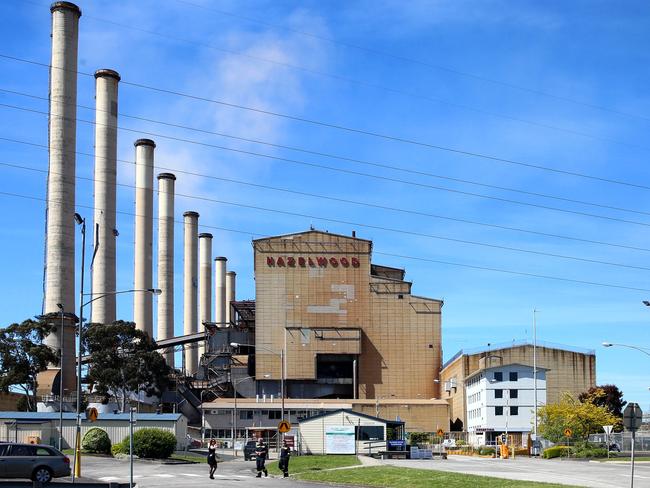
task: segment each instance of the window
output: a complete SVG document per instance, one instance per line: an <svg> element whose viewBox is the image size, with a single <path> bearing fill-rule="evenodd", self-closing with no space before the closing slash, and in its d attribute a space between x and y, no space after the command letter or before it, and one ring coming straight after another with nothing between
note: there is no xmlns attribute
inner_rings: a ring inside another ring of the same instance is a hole
<svg viewBox="0 0 650 488"><path fill-rule="evenodd" d="M280 418L281 420L281 410L269 410L268 413L268 418L272 420L275 419L279 420Z"/></svg>
<svg viewBox="0 0 650 488"><path fill-rule="evenodd" d="M36 448L36 455L39 456L54 456L55 454L54 452L49 449L41 447L37 447L39 448Z"/></svg>
<svg viewBox="0 0 650 488"><path fill-rule="evenodd" d="M511 389L509 392L510 399L511 398L518 398L518 390L516 389Z"/></svg>
<svg viewBox="0 0 650 488"><path fill-rule="evenodd" d="M18 445L14 445L11 447L10 456L31 456L35 455L35 448L32 446Z"/></svg>
<svg viewBox="0 0 650 488"><path fill-rule="evenodd" d="M497 381L503 381L503 373L501 372L495 372L494 375L494 380Z"/></svg>
<svg viewBox="0 0 650 488"><path fill-rule="evenodd" d="M4 456L7 454L8 446L9 445L4 444L0 444L0 456Z"/></svg>
<svg viewBox="0 0 650 488"><path fill-rule="evenodd" d="M494 390L495 396L495 398L503 398L503 390L501 389L496 389Z"/></svg>
<svg viewBox="0 0 650 488"><path fill-rule="evenodd" d="M381 426L357 426L358 434L358 440L363 440L367 441L372 440L384 440L384 428Z"/></svg>
<svg viewBox="0 0 650 488"><path fill-rule="evenodd" d="M518 407L516 406L511 406L510 409L510 415L513 416L517 416L518 414Z"/></svg>
<svg viewBox="0 0 650 488"><path fill-rule="evenodd" d="M240 410L239 415L239 419L242 420L252 420L253 418L253 411L251 410Z"/></svg>
<svg viewBox="0 0 650 488"><path fill-rule="evenodd" d="M518 381L518 373L515 371L509 373L509 380L512 381Z"/></svg>
<svg viewBox="0 0 650 488"><path fill-rule="evenodd" d="M503 414L503 408L502 406L499 406L495 407L495 415L498 416L502 416Z"/></svg>

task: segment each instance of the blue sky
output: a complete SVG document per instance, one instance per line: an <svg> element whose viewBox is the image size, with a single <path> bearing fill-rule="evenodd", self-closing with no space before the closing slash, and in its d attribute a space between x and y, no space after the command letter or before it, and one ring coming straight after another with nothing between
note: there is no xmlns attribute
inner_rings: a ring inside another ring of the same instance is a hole
<svg viewBox="0 0 650 488"><path fill-rule="evenodd" d="M178 196L176 203L177 219L187 210L199 211L201 230L215 234L213 255L227 255L229 269L238 272L238 299L254 298L251 238L316 228L373 239L376 263L405 268L415 294L444 299L443 342L445 359L461 348L531 338L532 310L538 308L538 336L542 340L597 350L597 382L618 384L628 400L650 406L648 357L630 349L600 347L603 340L650 348L650 309L640 303L650 297L649 271L438 239L433 236L646 268L650 251L650 190L553 172L350 132L123 85L120 89L120 125L133 130L119 132L119 158L133 161L133 141L141 136L155 138L157 172L179 170L421 213L415 214L281 192L232 182L178 174L178 194L216 199L229 204ZM640 185L649 180L648 154L650 54L650 6L645 2L383 1L315 2L169 0L165 2L81 1L79 70L89 74L102 67L118 70L122 80L449 148ZM19 193L37 200L0 195L0 265L3 271L0 324L8 324L41 312L44 214L46 150L0 139L0 192ZM0 4L2 54L47 63L51 52L49 2L30 0ZM47 98L49 77L45 68L0 58L0 88ZM47 145L47 118L40 114L0 106L0 137ZM133 217L118 215L118 289L131 288L133 280ZM400 171L130 119L129 115L406 169ZM118 212L134 212L134 166L118 163ZM384 177L373 178L172 140L164 135ZM176 332L182 332L182 227L176 227ZM0 91L0 103L47 112L46 101ZM625 289L530 277L439 263L454 263L621 286ZM92 186L89 179L79 179L77 211L91 220ZM78 122L78 152L93 153L93 125ZM456 219L645 249L637 250L471 224ZM93 107L94 78L80 75L78 105ZM132 318L132 297L122 296L117 306L119 318ZM92 158L79 155L77 176L92 177ZM241 204L308 215L300 217L248 208ZM93 121L93 111L79 108L78 119ZM6 163L37 168L40 172L8 167ZM446 179L468 180L488 187ZM384 255L410 256L439 262Z"/></svg>

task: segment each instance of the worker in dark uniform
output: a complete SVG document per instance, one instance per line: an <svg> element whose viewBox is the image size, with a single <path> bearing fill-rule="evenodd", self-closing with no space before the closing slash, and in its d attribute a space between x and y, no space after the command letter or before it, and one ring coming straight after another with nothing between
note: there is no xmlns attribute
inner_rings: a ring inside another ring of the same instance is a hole
<svg viewBox="0 0 650 488"><path fill-rule="evenodd" d="M265 477L268 476L268 472L265 466L265 462L268 455L268 448L261 437L260 437L256 446L255 454L256 456L256 460L257 478L261 478L262 471L264 473Z"/></svg>
<svg viewBox="0 0 650 488"><path fill-rule="evenodd" d="M291 454L290 449L285 439L281 448L280 454L279 469L282 471L285 478L289 476L288 469L290 456Z"/></svg>

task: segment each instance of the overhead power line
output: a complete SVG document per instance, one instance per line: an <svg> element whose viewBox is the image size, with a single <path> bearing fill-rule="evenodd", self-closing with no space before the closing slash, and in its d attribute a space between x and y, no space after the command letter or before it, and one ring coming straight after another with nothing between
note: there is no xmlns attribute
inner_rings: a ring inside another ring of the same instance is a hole
<svg viewBox="0 0 650 488"><path fill-rule="evenodd" d="M273 28L287 31L329 43L404 62L450 73L464 77L532 94L550 98L576 105L590 108L623 116L650 121L650 117L623 111L618 109L582 101L568 97L484 76L450 67L437 64L356 44L342 41L330 37L312 33L290 27L277 25L270 22L199 4L185 0L175 0L179 3L239 19Z"/></svg>
<svg viewBox="0 0 650 488"><path fill-rule="evenodd" d="M186 143L206 147L229 151L250 156L260 157L272 160L324 169L337 172L387 181L396 182L418 187L440 190L461 195L478 197L508 203L572 214L625 223L643 226L650 226L648 223L572 210L510 199L442 187L416 182L334 167L287 158L234 148L162 134L138 129L134 129L118 126L119 130ZM43 111L7 104L0 103L0 107L8 108L53 117L65 117L58 114L48 113ZM76 118L76 121L92 125L103 125L92 121Z"/></svg>
<svg viewBox="0 0 650 488"><path fill-rule="evenodd" d="M573 241L592 244L645 252L650 252L650 248L646 248L616 243L595 240L565 235L548 233L527 229L447 216L419 211L387 206L352 200L320 194L300 191L229 178L189 171L169 166L165 163L156 162L156 168L160 170L197 177L276 191L351 204L427 217L499 229ZM44 150L48 149L48 145L2 137L0 140L29 146ZM78 155L97 158L97 155L80 151L74 151ZM135 161L116 158L117 162L131 165L135 165Z"/></svg>
<svg viewBox="0 0 650 488"><path fill-rule="evenodd" d="M457 238L433 234L364 223L348 221L339 219L283 210L236 202L227 201L204 196L183 194L178 192L174 192L175 196L201 201L278 214L304 218L377 230L404 235L426 238L482 247L562 259L623 268L650 271L650 267L641 266L560 254L515 247ZM62 174L43 169L7 162L0 161L0 165L13 168L49 174ZM94 182L103 182L103 180L76 175L76 179ZM136 189L136 186L123 183L116 183L117 186Z"/></svg>
<svg viewBox="0 0 650 488"><path fill-rule="evenodd" d="M211 49L226 54L236 56L254 61L260 61L285 68L326 78L336 81L396 94L419 100L442 104L459 109L536 127L566 133L604 142L646 150L650 150L650 148L631 143L603 137L577 130L553 125L520 117L475 107L428 95L413 92L360 79L354 78L269 58L249 53L226 48L203 42L122 23L113 20L90 15L84 12L84 18L125 29L146 34L155 37ZM27 0L22 2L42 7L46 5Z"/></svg>
<svg viewBox="0 0 650 488"><path fill-rule="evenodd" d="M523 161L505 158L457 148L439 145L398 136L371 131L294 115L287 114L243 105L158 87L150 85L122 80L121 84L165 94L242 110L332 129L419 147L447 152L464 156L482 159L489 161L529 168L552 173L577 177L608 183L649 190L650 187L630 182L601 177L542 165ZM65 68L51 66L48 64L4 54L0 54L0 58L16 61L52 69L58 69L65 70ZM67 70L85 76L94 77L94 74L73 70Z"/></svg>
<svg viewBox="0 0 650 488"><path fill-rule="evenodd" d="M579 284L610 288L644 292L650 292L650 289L641 288L617 284L574 279L549 275L536 274L491 267L444 261L421 257L379 252L375 251L374 254L435 263L477 270L488 271L513 275ZM264 234L239 230L230 229L207 225L200 223L201 228L215 229L253 236L264 236ZM0 191L0 195L17 198L46 202L45 198L9 192ZM117 211L116 213L123 215L138 216L132 213ZM83 208L94 209L92 206L77 205L78 208ZM181 225L185 223L182 221L173 220L176 224Z"/></svg>
<svg viewBox="0 0 650 488"><path fill-rule="evenodd" d="M580 200L496 185L417 170L391 164L365 160L292 146L274 143L257 139L253 139L169 122L119 112L119 116L131 119L195 132L210 135L282 149L351 162L363 165L391 170L411 174L478 186L493 189L512 192L532 196L607 209L650 216L650 212ZM8 89L0 87L0 92L11 94L33 99L48 101L47 97ZM78 108L95 112L104 110L81 104L77 104Z"/></svg>

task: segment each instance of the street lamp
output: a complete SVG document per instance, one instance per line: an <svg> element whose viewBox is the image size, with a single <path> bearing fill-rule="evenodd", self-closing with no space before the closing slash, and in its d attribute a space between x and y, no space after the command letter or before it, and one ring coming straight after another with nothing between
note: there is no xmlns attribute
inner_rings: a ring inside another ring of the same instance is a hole
<svg viewBox="0 0 650 488"><path fill-rule="evenodd" d="M285 351L283 347L278 354L278 352L264 346L231 342L229 345L236 348L242 346L259 348L264 350L272 354L279 356L281 361L281 415L283 422L285 419L285 367L284 363Z"/></svg>
<svg viewBox="0 0 650 488"><path fill-rule="evenodd" d="M379 396L376 399L375 409L376 417L379 417L379 401L382 399L386 399L391 397L395 397L394 393L389 395Z"/></svg>
<svg viewBox="0 0 650 488"><path fill-rule="evenodd" d="M83 317L83 309L88 305L107 296L129 293L146 292L155 295L160 295L163 291L157 288L137 289L133 289L109 292L101 293L91 293L87 294L83 293L83 259L85 253L82 248L82 287L80 295L79 323L78 336L77 379L77 421L75 443L75 464L73 474L73 479L81 476L81 395L82 365L83 358L82 353ZM82 232L84 236L83 240L85 241L85 220L82 220ZM84 303L83 300L85 296L91 296L92 298ZM78 214L75 214L76 221Z"/></svg>
<svg viewBox="0 0 650 488"><path fill-rule="evenodd" d="M236 450L235 446L237 435L237 394L236 385L246 380L256 378L253 376L245 376L247 377L240 378L233 381L234 400L233 421L233 454L236 458Z"/></svg>
<svg viewBox="0 0 650 488"><path fill-rule="evenodd" d="M506 403L505 407L506 409L505 434L506 436L506 444L508 441L508 428L509 424L510 406L510 389L506 388L502 388L501 387L502 391L507 392ZM494 379L488 381L492 384L495 384L499 382L499 381L498 381ZM495 397L496 399L496 394Z"/></svg>
<svg viewBox="0 0 650 488"><path fill-rule="evenodd" d="M645 348L638 347L638 346L624 344L612 343L608 342L604 342L602 343L603 347L624 347L637 350L649 356L650 356L650 350Z"/></svg>
<svg viewBox="0 0 650 488"><path fill-rule="evenodd" d="M59 442L58 444L59 450L62 450L63 442L63 376L64 372L63 361L63 347L61 347L60 369L59 374ZM65 344L65 337L64 308L61 303L57 303L57 307L59 308L61 315L61 345Z"/></svg>

